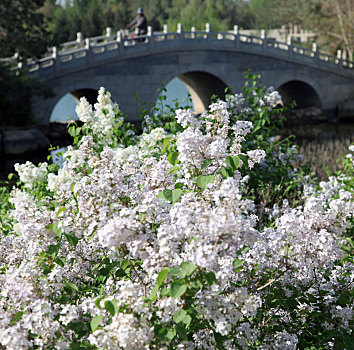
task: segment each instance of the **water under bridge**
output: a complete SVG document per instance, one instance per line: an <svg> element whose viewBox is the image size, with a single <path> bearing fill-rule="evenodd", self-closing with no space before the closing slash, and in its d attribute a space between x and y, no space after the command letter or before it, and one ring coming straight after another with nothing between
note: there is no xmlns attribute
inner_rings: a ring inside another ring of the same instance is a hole
<svg viewBox="0 0 354 350"><path fill-rule="evenodd" d="M60 99L69 92L78 99L84 95L90 103L95 103L98 89L102 86L111 93L113 99L131 122L140 120L139 106L136 100L137 96L149 106L155 103L159 95L158 89L163 81L168 82L177 77L183 81L191 95L195 111L202 112L208 107L211 95L216 94L222 97L226 87L233 87L237 93L244 84L244 72L250 69L253 74L261 74L263 85L275 87L282 94L285 101L296 100L299 108L316 106L333 115L349 101L354 101L354 63L344 59L340 55L332 56L319 51L314 43L312 49L301 47L292 42L281 42L268 38L265 31L258 37L240 33L236 25L233 31L221 32L212 32L208 24L204 31L184 31L180 24L175 32L169 32L166 25L163 32L153 32L150 26L147 34L139 39L124 36L122 31L115 33L108 29L107 35L83 39L79 32L77 40L63 44L41 59L26 64L30 74L49 84L54 93L52 97L34 101L34 109L36 121L41 124L49 123L51 112Z"/></svg>

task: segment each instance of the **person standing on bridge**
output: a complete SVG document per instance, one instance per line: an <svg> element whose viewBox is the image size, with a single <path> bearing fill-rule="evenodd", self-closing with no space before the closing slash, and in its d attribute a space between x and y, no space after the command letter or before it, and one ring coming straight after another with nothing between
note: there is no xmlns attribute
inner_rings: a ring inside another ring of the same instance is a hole
<svg viewBox="0 0 354 350"><path fill-rule="evenodd" d="M138 8L137 12L137 16L131 23L126 26L128 28L138 29L138 35L145 35L147 32L147 21L142 8ZM144 39L139 39L139 41L144 41Z"/></svg>

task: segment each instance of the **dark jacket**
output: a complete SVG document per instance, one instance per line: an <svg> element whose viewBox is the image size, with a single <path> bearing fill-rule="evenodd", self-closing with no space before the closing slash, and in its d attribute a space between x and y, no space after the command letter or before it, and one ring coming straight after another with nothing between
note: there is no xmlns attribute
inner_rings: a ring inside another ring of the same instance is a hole
<svg viewBox="0 0 354 350"><path fill-rule="evenodd" d="M138 28L139 32L138 33L139 35L143 35L147 33L147 21L145 16L143 15L139 15L127 26L129 27Z"/></svg>

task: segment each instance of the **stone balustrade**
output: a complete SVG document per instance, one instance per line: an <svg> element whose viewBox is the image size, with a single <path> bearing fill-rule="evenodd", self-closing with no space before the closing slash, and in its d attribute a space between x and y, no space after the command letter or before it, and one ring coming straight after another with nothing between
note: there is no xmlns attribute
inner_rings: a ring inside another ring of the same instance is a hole
<svg viewBox="0 0 354 350"><path fill-rule="evenodd" d="M262 30L260 36L241 34L238 26L234 26L233 30L222 32L218 31L213 32L208 22L204 30L197 30L193 26L190 31L185 31L181 24L178 24L176 32L170 32L168 26L164 25L162 32L154 32L150 26L146 35L139 36L126 30L120 30L115 33L108 27L105 35L86 38L78 32L76 40L64 43L58 47L53 47L51 52L46 54L43 58L35 61L20 62L19 67L26 66L31 74L47 75L60 74L61 70L73 69L77 66L88 65L93 63L98 64L118 56L139 54L143 50L150 50L175 49L188 42L192 41L192 45L199 45L215 50L219 48L226 48L244 51L255 51L273 57L278 55L281 60L285 58L292 61L305 61L310 65L322 66L332 69L343 69L354 72L354 62L344 59L342 53L338 52L336 56L327 54L318 50L317 44L313 44L313 48L306 48L294 43L290 35L287 42L281 42L267 37L267 32Z"/></svg>

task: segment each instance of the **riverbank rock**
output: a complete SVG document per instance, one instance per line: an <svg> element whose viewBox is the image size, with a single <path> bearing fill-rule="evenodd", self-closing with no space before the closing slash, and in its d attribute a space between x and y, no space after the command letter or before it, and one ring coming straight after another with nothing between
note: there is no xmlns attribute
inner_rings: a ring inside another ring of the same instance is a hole
<svg viewBox="0 0 354 350"><path fill-rule="evenodd" d="M51 145L56 146L63 147L72 144L72 137L68 132L68 128L70 124L66 123L59 123L53 122L48 125L44 126L42 125L37 127L39 130L47 136L51 144ZM80 126L83 124L79 122L75 123L79 126Z"/></svg>
<svg viewBox="0 0 354 350"><path fill-rule="evenodd" d="M291 110L286 113L286 126L297 126L300 124L298 123L312 125L324 122L324 121L328 120L328 116L325 115L319 107L313 106L314 107L310 107L301 109L295 109Z"/></svg>
<svg viewBox="0 0 354 350"><path fill-rule="evenodd" d="M354 100L348 100L338 105L338 116L341 120L353 122L354 120Z"/></svg>
<svg viewBox="0 0 354 350"><path fill-rule="evenodd" d="M49 148L50 142L47 136L39 130L35 128L25 130L8 130L2 132L2 143L3 147L2 152L6 156L14 157L15 156L20 156L44 150Z"/></svg>

